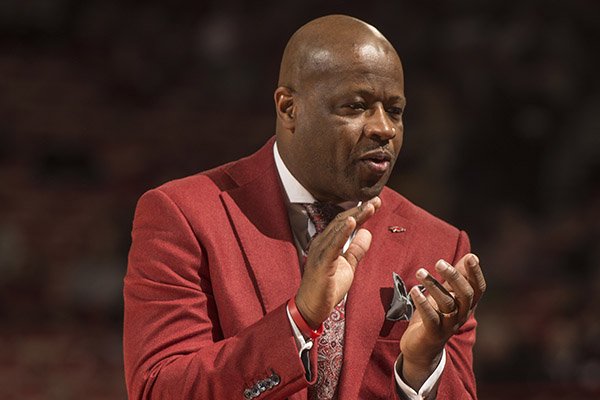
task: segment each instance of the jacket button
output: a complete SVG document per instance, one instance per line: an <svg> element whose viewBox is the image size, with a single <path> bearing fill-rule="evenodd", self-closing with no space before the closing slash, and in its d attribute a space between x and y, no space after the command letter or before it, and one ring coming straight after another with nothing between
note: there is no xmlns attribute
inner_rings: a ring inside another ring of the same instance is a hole
<svg viewBox="0 0 600 400"><path fill-rule="evenodd" d="M268 384L269 380L267 378L266 380L262 380L257 383L256 385L260 392L264 392L271 387L268 386Z"/></svg>
<svg viewBox="0 0 600 400"><path fill-rule="evenodd" d="M272 389L270 388L274 387L274 384L270 376L264 380L264 383L267 389Z"/></svg>
<svg viewBox="0 0 600 400"><path fill-rule="evenodd" d="M270 378L273 384L273 386L277 386L281 381L280 376L275 373L273 373Z"/></svg>

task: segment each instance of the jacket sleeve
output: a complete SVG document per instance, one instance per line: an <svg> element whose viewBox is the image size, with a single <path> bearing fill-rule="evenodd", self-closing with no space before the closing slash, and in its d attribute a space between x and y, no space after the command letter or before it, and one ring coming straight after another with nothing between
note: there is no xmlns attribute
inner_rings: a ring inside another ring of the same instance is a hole
<svg viewBox="0 0 600 400"><path fill-rule="evenodd" d="M477 323L473 313L461 328L458 333L449 339L445 347L446 351L446 363L437 385L437 391L435 388L427 399L436 399L443 400L448 399L473 400L477 400L475 379L473 371L473 359L472 352L475 341L476 329ZM461 231L458 238L456 250L452 263L454 265L466 254L470 251L470 245L468 235L463 231ZM394 388L393 392L396 399L402 400L406 397L399 392L394 378Z"/></svg>
<svg viewBox="0 0 600 400"><path fill-rule="evenodd" d="M232 337L224 338L219 325L218 314L226 311L217 309L212 292L206 254L179 207L161 189L155 189L142 196L136 209L132 233L132 242L124 285L124 358L127 390L130 399L242 399L246 398L273 399L284 398L303 389L308 385L284 304Z"/></svg>

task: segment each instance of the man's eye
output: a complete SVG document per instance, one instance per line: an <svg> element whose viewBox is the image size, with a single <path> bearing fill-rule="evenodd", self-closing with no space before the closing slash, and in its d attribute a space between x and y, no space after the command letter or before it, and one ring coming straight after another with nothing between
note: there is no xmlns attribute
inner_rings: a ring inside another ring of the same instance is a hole
<svg viewBox="0 0 600 400"><path fill-rule="evenodd" d="M386 110L389 114L390 114L399 116L403 114L403 109L399 107L391 107Z"/></svg>
<svg viewBox="0 0 600 400"><path fill-rule="evenodd" d="M352 103L348 105L348 107L354 110L366 110L366 106L364 103L358 102L356 103Z"/></svg>

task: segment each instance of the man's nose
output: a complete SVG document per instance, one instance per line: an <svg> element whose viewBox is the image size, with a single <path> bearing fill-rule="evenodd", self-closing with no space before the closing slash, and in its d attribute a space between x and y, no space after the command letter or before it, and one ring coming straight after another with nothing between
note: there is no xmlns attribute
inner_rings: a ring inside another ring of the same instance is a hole
<svg viewBox="0 0 600 400"><path fill-rule="evenodd" d="M379 104L374 107L368 116L364 128L364 132L367 137L374 138L385 141L393 139L396 135L398 129L387 113L382 104Z"/></svg>

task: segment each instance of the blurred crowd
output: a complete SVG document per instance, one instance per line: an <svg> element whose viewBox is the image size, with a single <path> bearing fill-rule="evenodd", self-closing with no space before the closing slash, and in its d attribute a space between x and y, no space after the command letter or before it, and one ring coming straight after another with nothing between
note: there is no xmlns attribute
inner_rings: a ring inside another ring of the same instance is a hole
<svg viewBox="0 0 600 400"><path fill-rule="evenodd" d="M600 2L531 0L516 2L463 0L438 4L402 1L347 2L222 1L2 0L0 12L0 399L124 399L121 350L122 288L135 201L145 190L171 179L194 173L253 152L274 132L272 93L276 85L279 60L287 39L300 25L319 15L338 12L356 16L378 27L396 47L404 63L408 104L405 120L405 144L390 185L418 204L470 233L473 248L481 257L490 288L478 309L479 331L475 353L476 369L482 400L529 398L590 399L600 395L600 98L598 42L600 38Z"/></svg>

